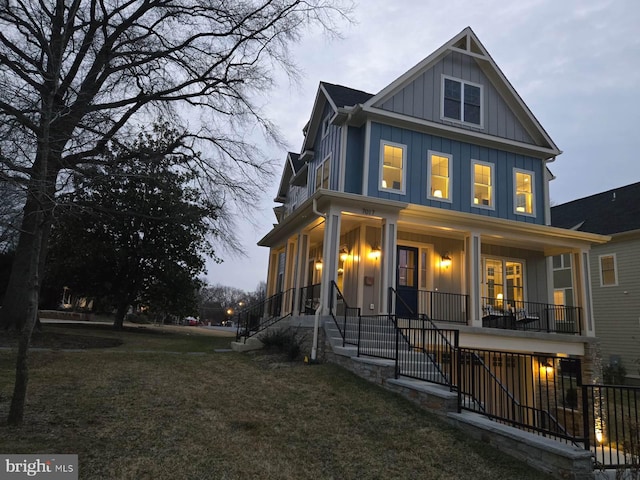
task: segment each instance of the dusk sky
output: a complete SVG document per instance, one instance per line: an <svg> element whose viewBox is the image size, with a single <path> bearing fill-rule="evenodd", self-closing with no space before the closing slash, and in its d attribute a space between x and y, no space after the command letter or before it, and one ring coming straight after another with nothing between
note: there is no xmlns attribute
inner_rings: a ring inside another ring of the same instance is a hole
<svg viewBox="0 0 640 480"><path fill-rule="evenodd" d="M320 80L343 85L375 94L469 25L519 94L563 153L549 166L556 178L550 185L552 203L557 204L640 181L640 163L636 157L639 143L640 100L640 2L636 0L488 0L439 2L428 0L367 0L357 4L352 16L355 23L341 25L342 38L332 39L319 32L311 32L292 49L292 56L300 70L301 79L293 86L283 75L276 89L265 96L263 107L266 114L280 129L290 151L299 152L303 140L302 129L309 118ZM265 192L255 226L239 220L239 236L247 257L233 257L221 251L224 263L209 266L207 281L211 284L219 283L251 291L261 281L266 280L268 249L256 246L256 242L270 230L275 220L272 208L287 150L267 146L263 151L279 165L271 188Z"/></svg>

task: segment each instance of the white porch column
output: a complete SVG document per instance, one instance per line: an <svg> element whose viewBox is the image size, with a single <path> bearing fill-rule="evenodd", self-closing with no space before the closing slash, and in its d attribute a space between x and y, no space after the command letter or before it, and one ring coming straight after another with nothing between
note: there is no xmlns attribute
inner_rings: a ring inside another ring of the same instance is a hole
<svg viewBox="0 0 640 480"><path fill-rule="evenodd" d="M379 313L388 313L389 287L396 288L396 281L397 233L397 215L384 217L382 222L381 249L381 260L380 258L381 271Z"/></svg>
<svg viewBox="0 0 640 480"><path fill-rule="evenodd" d="M272 246L269 253L268 271L267 276L267 283L266 296L269 297L275 294L277 279L277 250L276 252Z"/></svg>
<svg viewBox="0 0 640 480"><path fill-rule="evenodd" d="M320 296L323 308L321 314L328 314L330 302L329 293L331 290L331 281L337 282L338 255L341 221L341 213L339 209L332 205L328 210L325 225L323 247L322 270L322 276ZM335 307L336 300L334 297L333 302Z"/></svg>
<svg viewBox="0 0 640 480"><path fill-rule="evenodd" d="M590 337L596 336L593 319L593 313L591 289L590 263L588 250L583 250L573 253L572 262L574 266L574 293L578 306L582 308L582 324L583 334Z"/></svg>
<svg viewBox="0 0 640 480"><path fill-rule="evenodd" d="M294 286L295 290L294 297L294 313L299 314L300 312L300 301L301 289L305 286L306 280L306 269L308 262L308 251L309 247L308 242L308 235L300 233L297 238L296 266L294 276Z"/></svg>
<svg viewBox="0 0 640 480"><path fill-rule="evenodd" d="M469 303L469 311L470 325L476 327L482 327L481 294L482 296L481 287L482 276L481 261L481 239L479 234L475 232L470 232L465 238L465 246L467 265L466 264L467 280L466 278Z"/></svg>

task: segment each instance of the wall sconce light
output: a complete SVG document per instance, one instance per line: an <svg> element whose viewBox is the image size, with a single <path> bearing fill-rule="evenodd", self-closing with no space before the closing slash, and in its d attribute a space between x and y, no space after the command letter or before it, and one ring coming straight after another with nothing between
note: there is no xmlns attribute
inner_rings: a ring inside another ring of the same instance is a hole
<svg viewBox="0 0 640 480"><path fill-rule="evenodd" d="M315 263L315 269L318 271L322 270L322 261L321 259L317 259Z"/></svg>
<svg viewBox="0 0 640 480"><path fill-rule="evenodd" d="M370 259L376 260L380 258L381 254L381 250L379 246L375 246L373 247L372 247L371 251L368 256L369 256Z"/></svg>
<svg viewBox="0 0 640 480"><path fill-rule="evenodd" d="M337 273L339 275L343 275L344 271L344 269L342 268L338 268Z"/></svg>
<svg viewBox="0 0 640 480"><path fill-rule="evenodd" d="M553 376L554 372L554 368L552 359L548 359L544 362L540 362L540 371L541 375L543 375L547 377Z"/></svg>
<svg viewBox="0 0 640 480"><path fill-rule="evenodd" d="M340 248L339 257L340 261L344 262L347 260L348 256L348 251L345 245Z"/></svg>
<svg viewBox="0 0 640 480"><path fill-rule="evenodd" d="M441 258L441 267L445 268L449 268L451 266L452 262L452 260L449 254L447 253L445 253Z"/></svg>

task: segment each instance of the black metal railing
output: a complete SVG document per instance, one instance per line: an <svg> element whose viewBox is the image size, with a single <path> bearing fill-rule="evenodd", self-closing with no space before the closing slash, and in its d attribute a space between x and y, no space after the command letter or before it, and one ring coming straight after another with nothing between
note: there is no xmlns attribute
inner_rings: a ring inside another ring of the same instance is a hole
<svg viewBox="0 0 640 480"><path fill-rule="evenodd" d="M252 304L236 312L235 319L237 327L236 334L236 342L242 338L246 339L253 336L286 317L291 316L293 312L295 289L292 288L285 291L277 293L258 303Z"/></svg>
<svg viewBox="0 0 640 480"><path fill-rule="evenodd" d="M360 308L354 307L349 307L342 293L336 283L332 280L330 295L329 312L332 317L337 328L343 340L343 347L346 344L357 345L358 323L361 312Z"/></svg>
<svg viewBox="0 0 640 480"><path fill-rule="evenodd" d="M300 293L299 306L298 311L302 314L310 315L315 314L315 312L320 303L320 298L321 284L317 283L319 284L314 284L303 287L300 289Z"/></svg>
<svg viewBox="0 0 640 480"><path fill-rule="evenodd" d="M586 437L585 448L593 453L597 467L604 469L630 470L632 472L640 472L640 387L621 386L593 384L582 386L582 407L585 412L584 419L584 428L587 433ZM638 478L632 476L620 478Z"/></svg>
<svg viewBox="0 0 640 480"><path fill-rule="evenodd" d="M469 317L469 299L468 295L435 291L418 290L418 312L424 314L434 321L468 325Z"/></svg>
<svg viewBox="0 0 640 480"><path fill-rule="evenodd" d="M573 334L581 334L581 309L577 307L515 300L482 297L482 319L484 327L493 328Z"/></svg>
<svg viewBox="0 0 640 480"><path fill-rule="evenodd" d="M378 315L360 315L358 319L357 336L357 356L363 355L385 359L396 360L400 339L393 315L383 314ZM403 346L408 349L408 344Z"/></svg>
<svg viewBox="0 0 640 480"><path fill-rule="evenodd" d="M459 348L458 355L460 377L458 384L460 398L459 409L473 411L505 424L577 445L585 442L582 418L578 410L578 393L580 385L580 359L562 358L553 356Z"/></svg>
<svg viewBox="0 0 640 480"><path fill-rule="evenodd" d="M397 317L398 336L402 335L407 342L410 348L399 348L397 355L396 377L403 376L448 386L453 389L456 378L456 351L459 341L459 330L438 329L426 316L422 315L418 319Z"/></svg>

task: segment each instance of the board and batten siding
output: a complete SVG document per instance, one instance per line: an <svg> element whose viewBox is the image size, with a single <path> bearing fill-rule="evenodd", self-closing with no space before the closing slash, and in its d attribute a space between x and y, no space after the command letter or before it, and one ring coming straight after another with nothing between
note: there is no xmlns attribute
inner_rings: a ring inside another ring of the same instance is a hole
<svg viewBox="0 0 640 480"><path fill-rule="evenodd" d="M368 189L368 195L376 197L501 218L529 223L544 224L544 216L543 163L541 159L481 146L393 126L373 122L371 126ZM397 194L392 192L379 190L380 174L380 149L381 141L387 141L406 146L406 187L405 194ZM450 187L452 198L451 202L440 201L427 198L427 156L429 150L452 155L452 183ZM494 195L495 209L480 208L472 205L472 182L471 171L472 159L492 164L494 168ZM523 215L516 215L514 210L514 168L533 172L534 176L535 216Z"/></svg>
<svg viewBox="0 0 640 480"><path fill-rule="evenodd" d="M322 125L320 125L316 136L313 159L309 162L309 166L307 191L309 196L313 194L315 190L316 170L319 165L326 159L328 155L331 155L331 160L329 186L329 190L339 190L339 181L340 171L339 164L340 160L341 130L340 126L329 125L328 132L324 137L322 134ZM322 119L334 112L328 103L323 111Z"/></svg>
<svg viewBox="0 0 640 480"><path fill-rule="evenodd" d="M458 126L462 128L482 132L502 138L513 140L529 144L536 144L501 95L481 69L475 59L467 55L457 52L451 52L429 69L419 75L403 89L382 103L375 106L388 111L440 123ZM483 128L475 127L447 121L441 119L442 75L483 85Z"/></svg>
<svg viewBox="0 0 640 480"><path fill-rule="evenodd" d="M341 127L348 128L345 175L344 191L349 193L362 194L362 186L363 170L364 154L363 150L365 133L364 132L364 127Z"/></svg>
<svg viewBox="0 0 640 480"><path fill-rule="evenodd" d="M628 374L638 375L640 367L640 322L640 234L633 239L622 241L616 241L615 237L610 243L593 247L590 252L590 263L592 282L592 299L596 336L601 342L602 359L604 364L609 364L612 355L617 356L622 362ZM601 286L600 271L600 255L615 254L618 284L614 286Z"/></svg>

